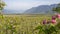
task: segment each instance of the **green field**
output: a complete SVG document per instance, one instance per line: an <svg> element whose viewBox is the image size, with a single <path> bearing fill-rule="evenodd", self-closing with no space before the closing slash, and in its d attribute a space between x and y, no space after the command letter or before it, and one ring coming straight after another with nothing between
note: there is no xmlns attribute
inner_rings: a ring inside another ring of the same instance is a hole
<svg viewBox="0 0 60 34"><path fill-rule="evenodd" d="M0 16L0 34L38 34L38 31L33 31L35 28L36 27L41 24L42 24L42 20L45 19L50 20L51 19L51 15L2 15L4 16Z"/></svg>

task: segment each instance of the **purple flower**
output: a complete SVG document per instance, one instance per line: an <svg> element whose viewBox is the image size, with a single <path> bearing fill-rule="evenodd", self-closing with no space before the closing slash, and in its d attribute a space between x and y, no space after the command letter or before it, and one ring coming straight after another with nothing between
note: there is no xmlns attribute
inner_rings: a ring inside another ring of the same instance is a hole
<svg viewBox="0 0 60 34"><path fill-rule="evenodd" d="M43 24L46 24L47 22L47 20L43 20Z"/></svg>
<svg viewBox="0 0 60 34"><path fill-rule="evenodd" d="M52 19L55 20L56 18L56 16L52 16Z"/></svg>

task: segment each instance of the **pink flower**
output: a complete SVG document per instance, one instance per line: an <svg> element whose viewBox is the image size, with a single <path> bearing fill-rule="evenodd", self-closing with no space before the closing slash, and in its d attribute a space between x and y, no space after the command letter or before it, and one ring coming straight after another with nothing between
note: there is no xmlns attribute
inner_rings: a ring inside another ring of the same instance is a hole
<svg viewBox="0 0 60 34"><path fill-rule="evenodd" d="M54 19L51 20L52 24L55 24L56 22L56 20L52 20Z"/></svg>
<svg viewBox="0 0 60 34"><path fill-rule="evenodd" d="M57 14L56 17L60 19L60 14Z"/></svg>

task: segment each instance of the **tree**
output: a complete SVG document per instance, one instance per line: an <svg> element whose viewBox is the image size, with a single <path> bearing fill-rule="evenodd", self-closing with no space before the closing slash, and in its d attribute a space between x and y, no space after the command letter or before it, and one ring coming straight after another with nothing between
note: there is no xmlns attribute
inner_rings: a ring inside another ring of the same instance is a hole
<svg viewBox="0 0 60 34"><path fill-rule="evenodd" d="M54 11L60 13L60 2L55 9L54 7L53 10Z"/></svg>
<svg viewBox="0 0 60 34"><path fill-rule="evenodd" d="M0 18L2 16L3 19L2 9L3 10L6 4L4 4L6 3L2 1L2 0L0 0Z"/></svg>
<svg viewBox="0 0 60 34"><path fill-rule="evenodd" d="M5 5L6 5L5 2L4 2L1 0L0 1L0 11L3 10Z"/></svg>

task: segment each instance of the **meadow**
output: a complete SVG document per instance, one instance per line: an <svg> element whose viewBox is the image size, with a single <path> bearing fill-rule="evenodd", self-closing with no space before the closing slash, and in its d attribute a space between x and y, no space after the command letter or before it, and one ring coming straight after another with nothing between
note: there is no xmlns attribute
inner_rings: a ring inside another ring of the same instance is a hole
<svg viewBox="0 0 60 34"><path fill-rule="evenodd" d="M38 34L38 30L36 31L33 30L39 25L42 24L42 20L44 19L51 20L51 15L2 15L4 16L0 15L0 34Z"/></svg>

